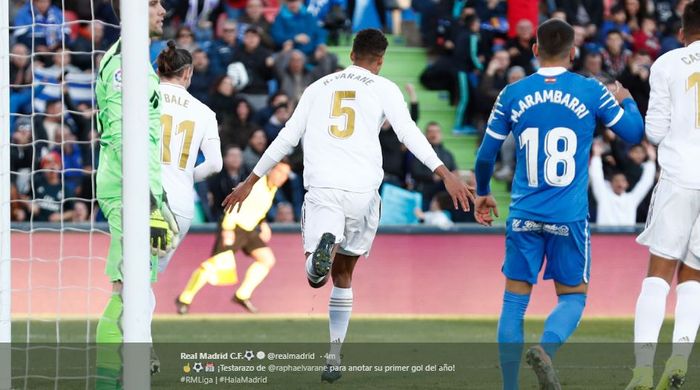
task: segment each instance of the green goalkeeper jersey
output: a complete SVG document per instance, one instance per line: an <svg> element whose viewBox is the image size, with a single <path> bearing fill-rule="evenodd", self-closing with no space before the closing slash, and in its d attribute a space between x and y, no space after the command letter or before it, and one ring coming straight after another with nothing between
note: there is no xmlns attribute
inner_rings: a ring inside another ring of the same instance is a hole
<svg viewBox="0 0 700 390"><path fill-rule="evenodd" d="M95 89L97 102L99 110L98 119L98 129L100 136L100 148L99 163L96 180L96 194L98 198L107 198L122 197L122 79L121 40L118 40L106 53L101 61ZM148 73L149 117L148 121L149 143L149 167L150 189L155 198L160 202L163 193L161 175L160 152L161 122L159 79L151 64L143 64Z"/></svg>

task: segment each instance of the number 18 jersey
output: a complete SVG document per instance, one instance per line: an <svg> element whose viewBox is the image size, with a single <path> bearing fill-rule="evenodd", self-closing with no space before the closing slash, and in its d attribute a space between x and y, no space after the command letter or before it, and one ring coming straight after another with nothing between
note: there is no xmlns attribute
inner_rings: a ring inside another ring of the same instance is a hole
<svg viewBox="0 0 700 390"><path fill-rule="evenodd" d="M600 82L567 71L563 68L543 68L537 73L506 87L501 93L495 104L488 123L487 134L497 139L505 139L510 131L516 139L516 167L512 188L511 217L529 219L544 222L571 222L585 220L588 214L588 171L589 155L597 120L611 128L622 118L624 111L610 92Z"/></svg>

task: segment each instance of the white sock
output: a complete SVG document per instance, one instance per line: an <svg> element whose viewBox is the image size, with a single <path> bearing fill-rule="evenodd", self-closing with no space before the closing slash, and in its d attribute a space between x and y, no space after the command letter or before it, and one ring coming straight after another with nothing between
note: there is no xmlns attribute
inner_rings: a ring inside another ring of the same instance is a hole
<svg viewBox="0 0 700 390"><path fill-rule="evenodd" d="M340 351L346 335L352 309L353 295L351 288L343 288L333 287L329 302L329 325L331 346L329 355L327 360L327 364L340 365Z"/></svg>
<svg viewBox="0 0 700 390"><path fill-rule="evenodd" d="M677 300L675 312L675 320L673 336L673 350L672 355L681 355L687 360L690 355L700 323L700 282L694 281L689 281L681 283L677 287Z"/></svg>
<svg viewBox="0 0 700 390"><path fill-rule="evenodd" d="M643 280L641 291L637 301L636 307L634 327L634 335L636 367L653 366L653 363L658 336L662 325L665 314L666 301L670 286L666 281L658 277L648 277Z"/></svg>

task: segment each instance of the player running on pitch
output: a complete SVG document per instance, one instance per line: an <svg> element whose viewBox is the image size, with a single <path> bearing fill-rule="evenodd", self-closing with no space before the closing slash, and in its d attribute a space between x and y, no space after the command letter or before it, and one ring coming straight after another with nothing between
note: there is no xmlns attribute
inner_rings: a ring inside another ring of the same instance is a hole
<svg viewBox="0 0 700 390"><path fill-rule="evenodd" d="M271 231L264 219L272 206L277 189L287 181L291 168L286 162L281 162L255 184L249 197L243 202L238 212L227 212L221 222L212 256L203 262L192 274L185 288L175 301L178 314L186 314L198 291L207 284L218 286L235 284L237 280L235 254L240 248L255 261L249 267L241 284L232 298L233 302L239 304L252 313L256 313L257 309L251 301L252 294L257 287L266 277L276 262L274 254L267 243L271 237Z"/></svg>
<svg viewBox="0 0 700 390"><path fill-rule="evenodd" d="M108 221L111 239L104 272L112 284L112 294L98 322L96 330L97 354L97 388L121 388L121 359L119 349L123 340L120 322L123 306L121 295L123 277L121 271L123 259L122 246L122 101L122 76L121 61L122 43L119 39L105 54L101 61L95 87L96 99L99 108L98 121L101 148L96 180L96 194L99 205ZM152 253L151 259L136 259L135 261L150 261L153 282L157 273L157 255L164 255L170 250L173 237L177 232L177 225L167 207L163 207L160 158L160 121L161 109L158 77L150 64L144 63L144 71L148 73L147 91L149 100L148 121L142 130L149 133L150 160L148 164L151 198L151 209L150 226ZM149 0L149 37L162 36L165 10L158 0ZM160 364L156 356L151 357L151 373L158 372ZM150 296L143 298L150 301L151 306L155 308L155 298L151 290ZM119 3L114 0L113 5L118 15Z"/></svg>
<svg viewBox="0 0 700 390"><path fill-rule="evenodd" d="M160 86L162 109L161 119L162 135L162 144L161 157L163 187L168 199L168 204L177 221L179 233L177 242L181 242L189 230L194 214L194 197L193 184L221 171L222 163L218 126L214 112L194 97L187 91L193 74L192 57L187 50L176 48L175 41L169 41L166 48L160 53L157 59L158 73L161 81ZM174 248L170 252L159 260L159 272L164 272L175 252ZM198 153L201 149L205 160L195 167Z"/></svg>
<svg viewBox="0 0 700 390"><path fill-rule="evenodd" d="M544 279L553 279L559 303L546 320L540 344L529 349L525 357L536 373L542 389L561 389L551 361L556 351L576 329L585 305L590 265L590 245L588 221L588 176L589 156L597 120L629 142L638 143L643 135L643 122L636 105L628 91L618 85L613 94L599 82L567 71L575 54L573 28L564 21L550 19L537 29L537 41L532 50L542 66L537 73L506 87L495 103L476 162L477 196L475 207L477 221L488 226L498 214L495 200L490 193L489 183L500 146L511 131L518 143L517 165L513 183L511 210L506 225L506 252L503 270L506 280L502 311L498 325L498 340L504 389L517 389L523 338L523 323L531 292L546 257Z"/></svg>
<svg viewBox="0 0 700 390"><path fill-rule="evenodd" d="M666 310L666 302L673 276L677 275L677 296L672 351L656 389L676 389L681 387L685 379L689 357L700 323L700 182L697 159L700 154L700 23L700 1L696 0L686 4L682 18L681 39L686 47L673 50L658 58L651 68L649 109L646 115L646 134L649 141L658 145L658 159L662 172L653 196L645 229L636 241L649 248L650 256L648 272L643 282L636 306L634 333L636 365L628 389L642 390L651 389L653 385L653 364L656 346Z"/></svg>
<svg viewBox="0 0 700 390"><path fill-rule="evenodd" d="M380 127L386 118L391 123L399 138L415 156L442 179L456 206L468 211L468 201L473 195L470 189L445 167L411 118L400 90L394 83L378 75L388 43L383 33L374 29L365 29L356 34L350 56L353 64L344 70L321 78L305 90L294 113L284 128L263 155L251 175L234 189L224 202L225 209L233 208L247 197L256 181L287 154L302 140L304 148L304 185L307 190L302 218L303 244L307 259L306 264L307 278L312 287L319 287L327 283L329 271L334 282L329 304L329 321L331 349L322 380L332 382L339 378L340 348L346 334L352 308L353 296L351 286L353 270L360 255L368 255L378 227L380 212L380 201L378 190L383 177L381 151L378 138Z"/></svg>

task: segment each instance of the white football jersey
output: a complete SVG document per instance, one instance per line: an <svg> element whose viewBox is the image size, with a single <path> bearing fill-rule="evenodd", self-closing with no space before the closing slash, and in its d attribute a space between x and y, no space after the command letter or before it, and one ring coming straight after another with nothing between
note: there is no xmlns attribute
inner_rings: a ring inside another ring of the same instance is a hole
<svg viewBox="0 0 700 390"><path fill-rule="evenodd" d="M686 47L669 51L657 59L651 68L650 79L650 95L649 106L646 116L646 135L651 142L658 145L658 160L662 170L661 175L679 186L692 189L700 189L700 171L696 166L700 153L700 41L696 41Z"/></svg>
<svg viewBox="0 0 700 390"><path fill-rule="evenodd" d="M183 86L161 82L160 88L163 104L161 110L161 149L162 181L164 190L167 194L169 205L175 214L188 218L192 218L194 214L194 177L195 165L200 147L205 141L213 139L218 141L219 137L215 113L195 98Z"/></svg>
<svg viewBox="0 0 700 390"><path fill-rule="evenodd" d="M353 65L340 72L328 75L311 84L304 92L295 111L263 156L254 170L255 175L262 176L295 147L301 138L304 154L304 187L331 188L354 192L366 192L378 189L383 179L382 154L378 136L382 122L388 118L399 138L416 157L433 171L442 164L431 146L411 118L401 91L394 83L363 68Z"/></svg>

